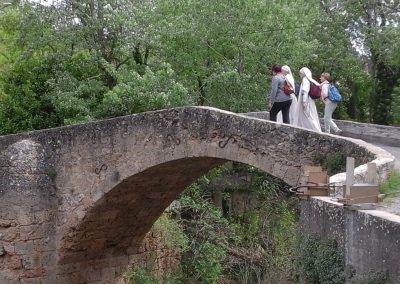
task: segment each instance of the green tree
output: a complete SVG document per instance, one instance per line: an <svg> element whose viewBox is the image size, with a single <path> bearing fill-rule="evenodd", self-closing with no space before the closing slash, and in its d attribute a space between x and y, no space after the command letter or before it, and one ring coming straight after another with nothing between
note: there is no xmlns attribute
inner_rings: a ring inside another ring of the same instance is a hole
<svg viewBox="0 0 400 284"><path fill-rule="evenodd" d="M246 1L237 0L233 1L224 0L215 2L202 0L204 1L175 1L172 7L168 1L160 1L158 13L163 20L160 40L163 45L161 56L171 64L190 91L196 94L196 102L201 105L208 105L234 111L252 111L265 109L265 97L268 90L270 79L270 66L274 63L284 63L290 65L294 70L298 70L316 50L316 41L312 39L312 28L310 24L317 15L318 8L313 5L316 1L307 2L291 1L290 5L277 1L260 1L256 0Z"/></svg>
<svg viewBox="0 0 400 284"><path fill-rule="evenodd" d="M50 6L35 5L31 3L22 3L14 8L21 16L14 30L19 41L12 42L11 49L20 51L18 60L9 65L9 70L2 79L4 95L0 109L0 119L6 122L0 131L6 133L35 129L88 121L105 117L136 112L183 105L188 103L188 93L184 87L177 82L173 71L157 59L155 64L149 64L151 40L147 40L151 25L147 19L151 17L152 1L98 1L58 1ZM121 101L109 98L120 97L123 91L129 91L122 96L129 97L131 104L121 107Z"/></svg>
<svg viewBox="0 0 400 284"><path fill-rule="evenodd" d="M393 91L392 110L391 108L393 115L393 121L395 126L400 126L400 80L398 80L397 83L397 88L396 86Z"/></svg>
<svg viewBox="0 0 400 284"><path fill-rule="evenodd" d="M338 1L319 1L318 16L312 24L315 27L313 31L314 37L318 44L318 49L310 59L308 65L312 71L315 79L319 79L319 75L323 72L327 72L331 74L333 81L340 91L344 99L334 114L336 118L364 120L368 112L365 107L369 83L369 78L363 69L363 62L362 58L358 57L348 27L350 24L345 10Z"/></svg>
<svg viewBox="0 0 400 284"><path fill-rule="evenodd" d="M7 1L0 1L0 78L7 74L12 64L20 54L21 49L14 45L18 35L17 31L17 27L20 19L20 13L14 9L12 7L11 3ZM0 100L3 93L3 80L0 80Z"/></svg>
<svg viewBox="0 0 400 284"><path fill-rule="evenodd" d="M186 282L203 283L215 283L223 278L234 279L241 283L274 283L287 282L292 271L292 249L294 244L295 226L297 220L293 200L285 195L283 191L287 186L279 180L266 175L251 167L234 163L233 167L222 167L201 178L195 183L185 190L179 199L180 208L180 214L188 236L190 248L183 257L183 270L188 278ZM234 210L234 202L232 196L234 192L247 193L247 198L252 197L256 202L252 202L243 213ZM223 194L224 203L233 210L222 209L213 205L210 198L215 187L226 190ZM251 176L251 182L242 182L234 186L235 189L229 190L240 175Z"/></svg>
<svg viewBox="0 0 400 284"><path fill-rule="evenodd" d="M348 28L351 33L353 40L367 57L371 79L370 106L370 118L372 122L380 124L391 124L393 119L391 110L392 96L393 88L399 75L399 62L393 59L398 56L398 48L400 43L399 36L400 32L398 28L399 20L400 4L396 1L373 0L365 1L350 1L346 0L342 2L350 23Z"/></svg>
<svg viewBox="0 0 400 284"><path fill-rule="evenodd" d="M341 118L350 118L364 121L369 116L377 123L391 123L396 106L393 96L399 69L399 41L396 14L398 4L379 1L356 2L347 0L333 1L276 1L242 0L202 1L132 0L95 0L71 1L61 0L48 7L26 1L15 1L14 5L0 11L4 16L0 21L0 51L3 55L0 59L0 86L2 101L0 116L8 121L3 133L88 121L103 117L188 104L208 105L238 112L265 110L265 96L269 90L270 74L269 69L272 63L288 64L297 78L297 70L304 66L310 67L316 78L322 70L330 72L345 98L335 115ZM372 68L366 74L364 63L370 61Z"/></svg>

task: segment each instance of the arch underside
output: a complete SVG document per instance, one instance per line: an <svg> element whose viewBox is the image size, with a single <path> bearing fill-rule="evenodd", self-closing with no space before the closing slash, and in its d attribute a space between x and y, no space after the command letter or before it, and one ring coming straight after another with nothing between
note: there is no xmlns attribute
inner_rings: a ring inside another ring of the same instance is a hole
<svg viewBox="0 0 400 284"><path fill-rule="evenodd" d="M105 257L128 253L133 254L140 245L145 235L154 223L164 211L186 187L215 167L227 162L227 160L207 157L198 157L196 158L187 158L169 162L152 167L140 173L134 175L124 180L103 196L88 212L80 224L71 230L64 236L60 253L59 263L68 263Z"/></svg>

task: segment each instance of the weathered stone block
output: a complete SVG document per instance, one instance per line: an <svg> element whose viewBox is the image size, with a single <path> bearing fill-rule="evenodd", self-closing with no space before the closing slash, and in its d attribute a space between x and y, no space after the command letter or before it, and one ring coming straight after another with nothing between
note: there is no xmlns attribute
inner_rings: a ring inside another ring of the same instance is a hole
<svg viewBox="0 0 400 284"><path fill-rule="evenodd" d="M32 240L27 240L29 241L19 241L14 243L14 245L15 253L21 255L29 254L33 252L34 245Z"/></svg>
<svg viewBox="0 0 400 284"><path fill-rule="evenodd" d="M7 258L7 266L9 269L16 270L21 269L23 267L22 264L22 257L17 255L13 255Z"/></svg>

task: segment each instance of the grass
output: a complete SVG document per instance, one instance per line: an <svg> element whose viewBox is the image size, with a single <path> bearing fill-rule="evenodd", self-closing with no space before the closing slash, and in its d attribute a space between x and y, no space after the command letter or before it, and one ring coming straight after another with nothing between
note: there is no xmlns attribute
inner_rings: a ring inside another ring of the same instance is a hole
<svg viewBox="0 0 400 284"><path fill-rule="evenodd" d="M400 196L400 171L396 171L392 173L391 174L386 182L381 185L379 189L380 193L382 193L386 195L385 200L385 202L389 202L394 198Z"/></svg>

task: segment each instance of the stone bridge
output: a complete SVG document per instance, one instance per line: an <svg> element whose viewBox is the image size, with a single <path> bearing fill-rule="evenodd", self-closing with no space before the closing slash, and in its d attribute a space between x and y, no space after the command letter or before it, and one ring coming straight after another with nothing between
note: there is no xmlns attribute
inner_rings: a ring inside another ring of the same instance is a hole
<svg viewBox="0 0 400 284"><path fill-rule="evenodd" d="M313 158L339 150L356 159L356 164L361 165L385 156L385 152L362 141L323 134L207 107L188 107L138 114L85 124L0 137L0 283L111 283L115 282L136 253L145 235L166 208L186 187L213 168L228 161L235 161L251 165L280 178L290 185L296 185L304 165L312 164ZM377 164L381 178L385 178L387 162Z"/></svg>

